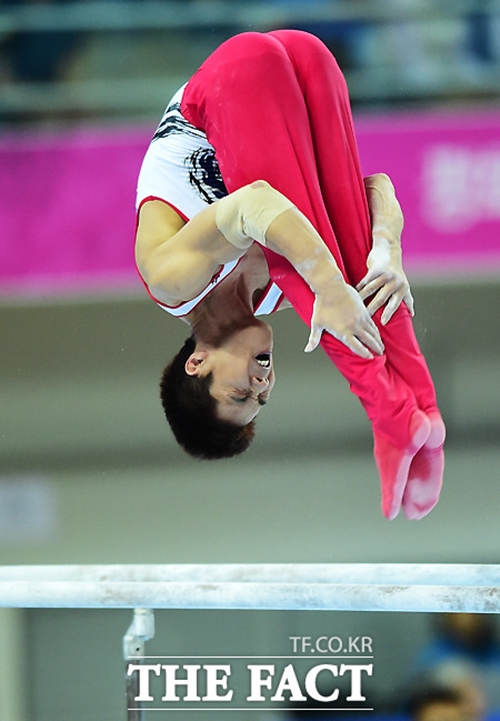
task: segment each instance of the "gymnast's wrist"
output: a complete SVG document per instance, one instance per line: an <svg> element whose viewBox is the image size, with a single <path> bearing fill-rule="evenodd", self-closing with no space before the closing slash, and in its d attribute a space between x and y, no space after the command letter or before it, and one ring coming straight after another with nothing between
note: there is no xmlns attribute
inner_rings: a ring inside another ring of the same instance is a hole
<svg viewBox="0 0 500 721"><path fill-rule="evenodd" d="M346 285L344 278L338 267L333 259L329 258L326 262L318 264L314 272L310 273L309 278L305 278L315 295L324 297L329 294L333 294L343 291Z"/></svg>

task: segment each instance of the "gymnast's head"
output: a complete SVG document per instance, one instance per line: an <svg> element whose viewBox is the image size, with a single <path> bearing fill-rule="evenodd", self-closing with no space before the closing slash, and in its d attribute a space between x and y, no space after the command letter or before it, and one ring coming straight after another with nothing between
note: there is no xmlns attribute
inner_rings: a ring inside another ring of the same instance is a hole
<svg viewBox="0 0 500 721"><path fill-rule="evenodd" d="M190 455L202 459L216 459L234 456L246 450L254 438L256 416L269 399L275 380L272 358L272 332L267 324L257 321L218 339L217 343L208 344L192 336L185 341L184 345L164 370L160 384L160 395L165 414L177 441Z"/></svg>

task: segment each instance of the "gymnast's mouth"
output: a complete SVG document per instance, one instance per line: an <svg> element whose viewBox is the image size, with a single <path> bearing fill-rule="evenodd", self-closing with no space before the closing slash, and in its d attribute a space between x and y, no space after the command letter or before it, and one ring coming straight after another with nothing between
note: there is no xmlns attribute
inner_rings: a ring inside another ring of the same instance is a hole
<svg viewBox="0 0 500 721"><path fill-rule="evenodd" d="M271 353L261 353L255 356L255 358L256 362L263 368L269 369L271 366Z"/></svg>

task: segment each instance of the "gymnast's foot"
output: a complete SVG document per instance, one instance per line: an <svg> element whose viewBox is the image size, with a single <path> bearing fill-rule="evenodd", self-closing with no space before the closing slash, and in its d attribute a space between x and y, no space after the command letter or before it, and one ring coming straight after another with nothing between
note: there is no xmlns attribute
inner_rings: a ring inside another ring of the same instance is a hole
<svg viewBox="0 0 500 721"><path fill-rule="evenodd" d="M439 411L435 411L427 414L431 427L430 436L413 459L410 466L407 483L403 497L402 504L405 515L409 520L419 520L428 514L438 502L442 485L444 466L444 453L443 448L446 434L446 430Z"/></svg>
<svg viewBox="0 0 500 721"><path fill-rule="evenodd" d="M381 505L384 516L390 520L394 519L399 513L412 461L428 440L431 433L431 423L427 415L420 411L415 411L410 421L409 440L406 446L402 447L396 446L392 440L374 431L374 453L380 476L381 482L382 501Z"/></svg>

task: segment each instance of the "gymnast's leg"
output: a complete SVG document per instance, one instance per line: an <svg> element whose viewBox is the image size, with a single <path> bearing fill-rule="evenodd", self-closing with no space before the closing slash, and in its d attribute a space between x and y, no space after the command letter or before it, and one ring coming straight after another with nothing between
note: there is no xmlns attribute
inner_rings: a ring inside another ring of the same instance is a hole
<svg viewBox="0 0 500 721"><path fill-rule="evenodd" d="M371 236L369 216L351 115L347 88L340 70L326 47L313 36L293 30L280 30L269 33L282 42L292 63L308 110L311 132L322 195L349 281L355 287L366 272L366 259L371 248ZM445 436L445 428L438 408L433 381L415 336L411 316L403 303L386 326L380 323L381 309L375 316L386 350L387 362L412 390L420 409L425 412L431 424L431 434L411 465L402 505L408 518L418 518L428 513L438 500L444 467L443 447Z"/></svg>

